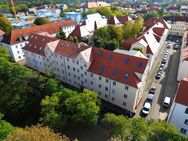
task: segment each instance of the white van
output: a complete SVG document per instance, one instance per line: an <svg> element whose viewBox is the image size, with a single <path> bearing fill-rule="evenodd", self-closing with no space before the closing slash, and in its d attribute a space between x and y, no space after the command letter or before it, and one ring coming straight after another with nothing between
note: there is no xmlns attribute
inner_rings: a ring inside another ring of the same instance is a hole
<svg viewBox="0 0 188 141"><path fill-rule="evenodd" d="M169 107L171 99L169 98L171 97L165 97L163 104L164 107Z"/></svg>

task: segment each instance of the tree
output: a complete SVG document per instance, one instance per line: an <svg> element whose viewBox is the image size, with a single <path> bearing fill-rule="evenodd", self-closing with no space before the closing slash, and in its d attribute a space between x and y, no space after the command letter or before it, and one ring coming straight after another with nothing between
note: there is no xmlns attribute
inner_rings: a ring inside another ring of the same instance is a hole
<svg viewBox="0 0 188 141"><path fill-rule="evenodd" d="M41 25L45 24L50 23L50 20L46 18L42 17L39 17L35 19L34 24L37 25Z"/></svg>
<svg viewBox="0 0 188 141"><path fill-rule="evenodd" d="M144 21L146 21L152 18L156 18L159 17L158 13L154 12L150 12L145 15L144 16Z"/></svg>
<svg viewBox="0 0 188 141"><path fill-rule="evenodd" d="M0 17L0 29L6 33L7 34L11 32L12 29L13 31L13 28L11 24L7 18L5 17Z"/></svg>
<svg viewBox="0 0 188 141"><path fill-rule="evenodd" d="M130 38L134 36L133 34L133 30L131 29L133 29L133 25L131 21L128 21L128 23L127 21L123 27L124 33L124 38L126 39Z"/></svg>
<svg viewBox="0 0 188 141"><path fill-rule="evenodd" d="M102 122L105 126L109 129L111 138L116 140L127 141L173 141L187 141L187 137L179 133L175 126L170 125L168 124L164 121L156 121L150 120L148 121L142 118L129 118L125 117L122 115L117 116L113 114L109 113L106 113Z"/></svg>
<svg viewBox="0 0 188 141"><path fill-rule="evenodd" d="M5 140L6 141L69 141L69 138L64 135L62 136L59 135L61 134L55 134L52 130L47 127L43 127L39 125L35 125L37 126L27 127L24 129L20 129L20 128L18 129L14 132L9 135L8 136Z"/></svg>
<svg viewBox="0 0 188 141"><path fill-rule="evenodd" d="M3 116L4 115L0 113L0 140L2 140L7 137L7 135L14 131L14 127L9 123L4 120L2 120Z"/></svg>
<svg viewBox="0 0 188 141"><path fill-rule="evenodd" d="M20 5L16 6L16 11L18 12L22 12L26 13L29 9L28 9L27 5L23 4L18 4Z"/></svg>
<svg viewBox="0 0 188 141"><path fill-rule="evenodd" d="M133 30L132 28L133 32L133 35L135 35L139 34L143 27L143 18L141 16L137 16L139 17L136 17L135 22L133 26Z"/></svg>
<svg viewBox="0 0 188 141"><path fill-rule="evenodd" d="M109 7L101 7L97 9L97 12L101 14L103 16L104 16L108 17L113 15L113 14Z"/></svg>
<svg viewBox="0 0 188 141"><path fill-rule="evenodd" d="M66 35L64 31L62 30L60 30L60 32L56 34L56 38L62 39L65 40L66 39Z"/></svg>
<svg viewBox="0 0 188 141"><path fill-rule="evenodd" d="M81 13L82 16L85 17L90 14L92 14L97 13L97 9L95 8L91 8L93 9L90 9L86 11Z"/></svg>
<svg viewBox="0 0 188 141"><path fill-rule="evenodd" d="M70 119L71 117L72 122L78 123L82 123L87 126L89 126L91 127L96 125L98 120L99 116L98 116L100 108L99 109L99 104L97 96L95 93L88 90L84 89L83 93L73 96L75 97L71 97L67 99L66 99L65 103L67 112L68 112Z"/></svg>

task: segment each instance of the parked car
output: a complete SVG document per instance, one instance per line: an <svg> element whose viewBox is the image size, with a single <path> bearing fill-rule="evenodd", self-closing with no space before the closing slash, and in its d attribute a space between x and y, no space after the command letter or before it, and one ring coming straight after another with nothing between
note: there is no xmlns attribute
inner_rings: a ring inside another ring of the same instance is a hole
<svg viewBox="0 0 188 141"><path fill-rule="evenodd" d="M151 103L147 102L144 104L143 110L142 108L142 113L146 115L150 114L149 113L149 111L151 107Z"/></svg>
<svg viewBox="0 0 188 141"><path fill-rule="evenodd" d="M160 79L161 75L162 75L162 71L158 71L157 76L156 74L155 79Z"/></svg>
<svg viewBox="0 0 188 141"><path fill-rule="evenodd" d="M167 45L168 50L171 46L169 45Z"/></svg>
<svg viewBox="0 0 188 141"><path fill-rule="evenodd" d="M153 94L154 95L155 94L156 86L153 86L151 89L150 87L149 94Z"/></svg>
<svg viewBox="0 0 188 141"><path fill-rule="evenodd" d="M174 50L178 50L179 49L179 45L177 44L175 44L173 48Z"/></svg>
<svg viewBox="0 0 188 141"><path fill-rule="evenodd" d="M154 96L153 94L148 94L146 101L147 102L151 103L152 105L152 103Z"/></svg>
<svg viewBox="0 0 188 141"><path fill-rule="evenodd" d="M164 107L169 107L171 101L170 97L165 97L163 104Z"/></svg>

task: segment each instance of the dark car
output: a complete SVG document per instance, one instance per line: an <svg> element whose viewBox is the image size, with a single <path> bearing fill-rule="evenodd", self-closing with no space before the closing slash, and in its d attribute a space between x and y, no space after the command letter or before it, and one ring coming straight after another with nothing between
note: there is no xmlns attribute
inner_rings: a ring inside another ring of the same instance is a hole
<svg viewBox="0 0 188 141"><path fill-rule="evenodd" d="M177 44L176 43L173 47L174 50L178 50L180 46Z"/></svg>
<svg viewBox="0 0 188 141"><path fill-rule="evenodd" d="M155 79L160 79L161 75L162 75L162 71L159 71L156 76Z"/></svg>
<svg viewBox="0 0 188 141"><path fill-rule="evenodd" d="M155 94L156 87L154 86L149 90L149 94Z"/></svg>

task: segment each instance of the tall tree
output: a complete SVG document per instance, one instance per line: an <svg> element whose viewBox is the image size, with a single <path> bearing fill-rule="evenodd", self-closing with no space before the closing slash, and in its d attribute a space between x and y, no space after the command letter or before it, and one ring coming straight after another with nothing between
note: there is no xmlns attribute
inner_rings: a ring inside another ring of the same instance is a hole
<svg viewBox="0 0 188 141"><path fill-rule="evenodd" d="M133 32L132 28L133 30L133 23L130 21L128 21L128 23L127 21L123 27L124 33L124 38L126 39L130 38L134 36Z"/></svg>
<svg viewBox="0 0 188 141"><path fill-rule="evenodd" d="M5 17L0 17L0 29L6 33L7 34L11 32L12 29L13 31L13 28L11 24L7 18Z"/></svg>
<svg viewBox="0 0 188 141"><path fill-rule="evenodd" d="M35 19L34 24L39 25L41 25L49 23L51 21L48 19L43 17L39 17Z"/></svg>

